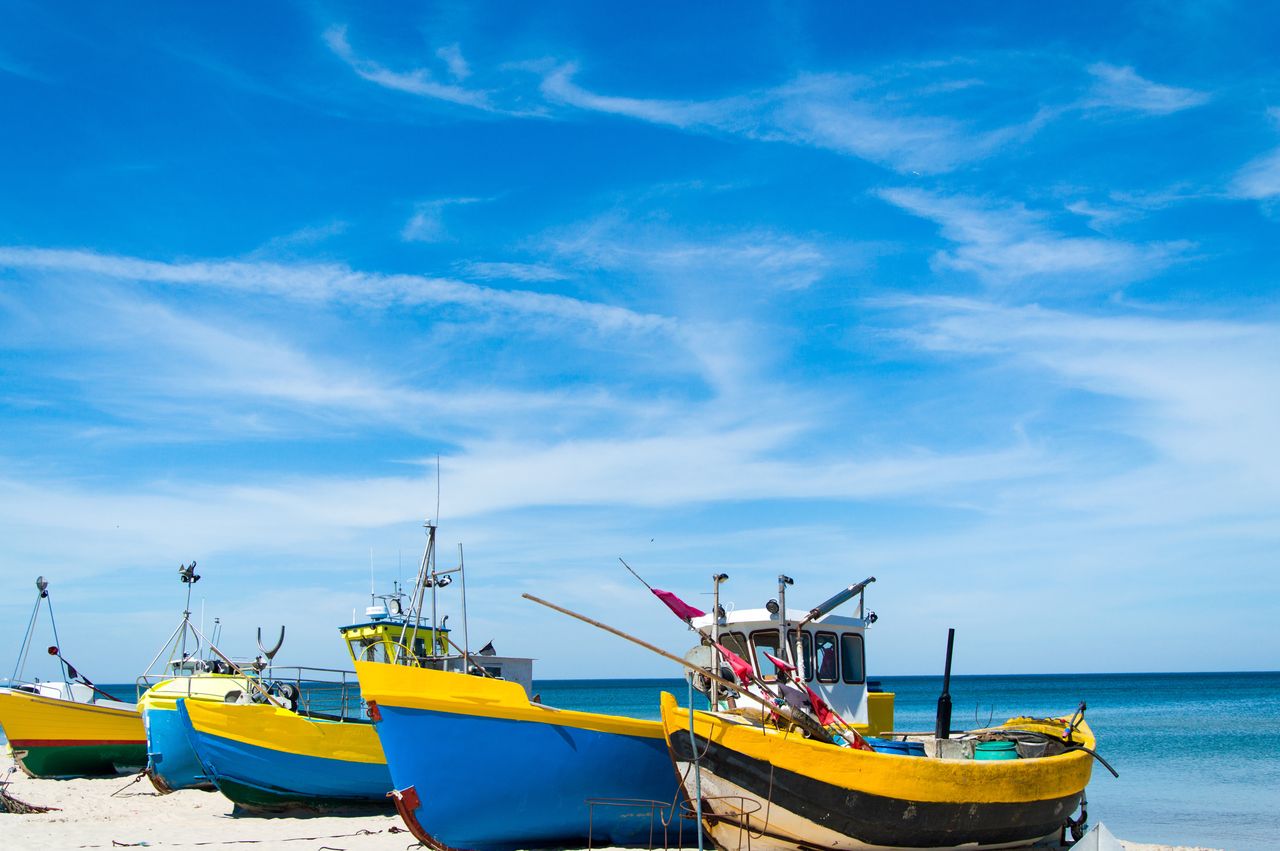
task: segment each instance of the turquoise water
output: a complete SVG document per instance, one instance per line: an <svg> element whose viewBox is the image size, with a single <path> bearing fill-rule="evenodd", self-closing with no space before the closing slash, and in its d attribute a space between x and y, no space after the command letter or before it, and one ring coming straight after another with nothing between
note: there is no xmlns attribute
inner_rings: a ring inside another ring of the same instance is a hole
<svg viewBox="0 0 1280 851"><path fill-rule="evenodd" d="M1082 700L1088 703L1087 717L1099 739L1099 752L1121 773L1118 780L1097 765L1087 792L1091 822L1103 821L1118 836L1140 842L1208 846L1243 851L1267 851L1280 847L1280 673L1235 673L1009 676L954 676L952 681L953 727L966 727L1019 714L1050 715L1070 714ZM609 680L538 680L534 689L552 706L656 719L659 691L670 690L684 704L688 689L683 679L617 679ZM901 730L932 730L940 677L882 677L883 688L896 693L896 727ZM131 685L105 687L121 697L131 693Z"/></svg>
<svg viewBox="0 0 1280 851"><path fill-rule="evenodd" d="M1097 765L1087 792L1091 824L1102 820L1115 835L1138 842L1209 846L1244 851L1280 849L1280 673L1237 673L1010 676L956 676L952 678L953 726L958 728L1019 715L1069 715L1083 699L1088 705L1086 716L1099 740L1098 752L1120 772L1118 780ZM684 703L688 690L683 680L543 680L534 684L546 704L656 719L658 692L670 690ZM882 677L883 688L896 693L896 727L901 730L932 730L941 677Z"/></svg>

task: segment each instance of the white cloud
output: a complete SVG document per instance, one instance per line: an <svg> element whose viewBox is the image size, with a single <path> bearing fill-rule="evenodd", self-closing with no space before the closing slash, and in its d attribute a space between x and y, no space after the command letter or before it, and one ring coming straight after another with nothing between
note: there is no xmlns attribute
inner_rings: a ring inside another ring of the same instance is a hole
<svg viewBox="0 0 1280 851"><path fill-rule="evenodd" d="M1166 115L1205 104L1211 99L1209 94L1189 89L1158 84L1139 76L1131 66L1115 66L1107 63L1099 62L1088 66L1087 71L1095 78L1095 82L1085 102L1085 106L1140 112L1153 115Z"/></svg>
<svg viewBox="0 0 1280 851"><path fill-rule="evenodd" d="M716 234L699 234L694 237L659 226L632 223L616 215L606 215L549 237L549 247L561 256L587 268L641 272L674 287L695 283L699 289L723 294L727 290L742 293L806 288L822 278L836 264L830 248L814 240L762 229Z"/></svg>
<svg viewBox="0 0 1280 851"><path fill-rule="evenodd" d="M486 111L497 111L487 91L469 89L435 80L429 70L417 69L406 72L395 72L378 63L357 56L349 44L345 26L334 26L324 32L324 40L333 53L349 65L360 77L383 87L427 98L445 101ZM449 63L450 68L456 78L457 63Z"/></svg>
<svg viewBox="0 0 1280 851"><path fill-rule="evenodd" d="M1077 291L1095 288L1100 284L1122 283L1154 275L1186 254L1192 246L1185 242L1135 243L1096 237L1073 237L1054 232L1045 223L1046 216L1018 204L998 204L982 199L956 195L946 196L910 188L880 189L878 196L914 215L939 223L943 236L958 245L954 250L938 252L933 259L935 266L969 271L990 284L1005 285L1052 279L1067 280Z"/></svg>
<svg viewBox="0 0 1280 851"><path fill-rule="evenodd" d="M480 310L507 311L585 323L602 330L645 332L670 332L676 327L668 317L557 295L518 290L500 290L443 278L359 272L340 264L249 262L232 260L165 262L89 251L12 246L0 247L0 266L19 269L82 273L122 280L224 289L311 302L342 302L376 310L394 305L409 307L445 303L468 306Z"/></svg>
<svg viewBox="0 0 1280 851"><path fill-rule="evenodd" d="M542 94L550 101L586 110L625 116L653 123L669 125L684 129L699 127L703 128L728 129L743 120L750 120L747 116L754 106L750 98L733 98L717 101L665 100L601 95L578 86L573 79L578 70L575 62L557 66L544 76L541 83Z"/></svg>
<svg viewBox="0 0 1280 851"><path fill-rule="evenodd" d="M435 54L444 62L451 76L458 81L464 80L471 75L470 67L463 56L459 45L453 44L439 48Z"/></svg>
<svg viewBox="0 0 1280 851"><path fill-rule="evenodd" d="M1266 200L1280 195L1280 147L1246 164L1235 176L1230 188L1233 195L1240 198L1256 200Z"/></svg>
<svg viewBox="0 0 1280 851"><path fill-rule="evenodd" d="M468 277L486 280L496 279L501 280L516 280L530 282L542 282L564 280L568 278L567 274L545 264L533 263L472 261L461 264L459 268Z"/></svg>
<svg viewBox="0 0 1280 851"><path fill-rule="evenodd" d="M450 238L444 223L444 212L448 207L476 203L482 200L478 198L451 198L449 199L436 199L420 202L415 205L414 212L401 231L401 237L404 241L432 243L444 241Z"/></svg>
<svg viewBox="0 0 1280 851"><path fill-rule="evenodd" d="M1099 395L1125 400L1135 406L1114 425L1158 450L1162 457L1177 464L1206 469L1228 464L1234 484L1228 489L1216 488L1201 495L1201 499L1237 505L1234 495L1280 508L1280 455L1274 451L1274 436L1280 432L1280 396L1273 392L1275 363L1280 362L1280 327L1273 323L1131 317L1093 317L1033 307L1009 308L958 300L918 299L902 303L913 312L928 311L927 333L917 339L939 351L1003 353L1050 374L1065 385Z"/></svg>
<svg viewBox="0 0 1280 851"><path fill-rule="evenodd" d="M693 131L719 132L822 148L867 160L900 171L942 172L987 156L1006 145L1032 134L1048 116L1039 114L1024 124L979 132L954 119L890 111L873 83L863 77L843 74L802 75L789 84L751 94L704 101L651 99L602 95L575 84L576 64L559 65L543 77L542 90L548 100L586 110L619 115Z"/></svg>

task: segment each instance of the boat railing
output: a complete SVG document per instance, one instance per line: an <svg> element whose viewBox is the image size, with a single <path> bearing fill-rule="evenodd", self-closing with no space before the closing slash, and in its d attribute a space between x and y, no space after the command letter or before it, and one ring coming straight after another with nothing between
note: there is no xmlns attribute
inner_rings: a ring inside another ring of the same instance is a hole
<svg viewBox="0 0 1280 851"><path fill-rule="evenodd" d="M299 666L273 666L262 673L263 683L270 694L293 699L296 710L302 714L341 720L365 720L365 707L356 676L353 671Z"/></svg>
<svg viewBox="0 0 1280 851"><path fill-rule="evenodd" d="M236 702L267 702L268 696L275 702L300 713L338 720L365 720L365 707L356 677L352 671L301 666L268 666L259 670L246 663L238 673L222 668L191 674L145 674L137 678L138 697L154 686L167 681L173 681L166 691L173 698L198 696L203 693L200 682L205 677L224 675L251 677L256 682L247 690L230 692L223 698Z"/></svg>

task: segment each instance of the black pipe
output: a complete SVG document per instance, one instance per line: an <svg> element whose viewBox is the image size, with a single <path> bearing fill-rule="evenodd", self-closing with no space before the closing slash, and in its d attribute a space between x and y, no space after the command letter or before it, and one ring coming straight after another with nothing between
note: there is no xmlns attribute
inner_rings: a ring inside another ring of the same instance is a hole
<svg viewBox="0 0 1280 851"><path fill-rule="evenodd" d="M935 731L935 738L940 739L948 739L950 734L952 704L949 692L949 683L951 674L953 645L955 631L953 627L948 630L948 637L943 688L942 692L938 700Z"/></svg>

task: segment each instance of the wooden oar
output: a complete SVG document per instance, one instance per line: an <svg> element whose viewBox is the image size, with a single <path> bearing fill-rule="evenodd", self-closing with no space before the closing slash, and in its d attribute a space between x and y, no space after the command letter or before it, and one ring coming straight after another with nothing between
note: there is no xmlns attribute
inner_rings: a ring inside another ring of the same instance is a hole
<svg viewBox="0 0 1280 851"><path fill-rule="evenodd" d="M642 640L601 622L559 606L525 592L522 597L603 630L636 644L686 668L704 675L721 685L744 694L762 705L772 714L783 714L780 710L786 710L784 717L805 731L810 737L829 744L834 743L829 732L814 720L804 715L793 712L789 706L777 706L768 700L698 666Z"/></svg>

